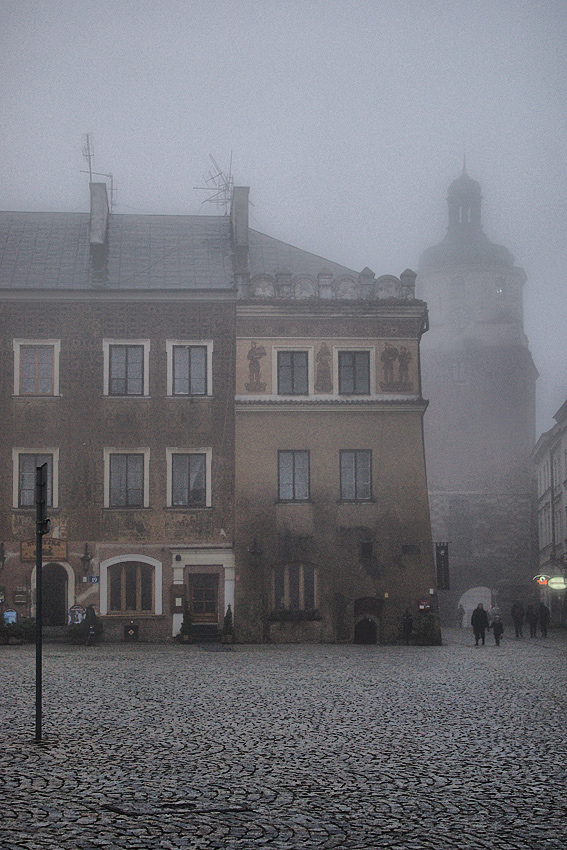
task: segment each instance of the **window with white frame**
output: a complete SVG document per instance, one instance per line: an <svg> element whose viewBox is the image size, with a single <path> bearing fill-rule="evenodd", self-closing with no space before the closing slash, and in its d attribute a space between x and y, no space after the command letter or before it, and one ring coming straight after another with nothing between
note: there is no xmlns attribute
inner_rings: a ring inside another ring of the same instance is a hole
<svg viewBox="0 0 567 850"><path fill-rule="evenodd" d="M172 396L206 396L212 394L212 360L213 344L211 340L199 341L188 341L166 340L167 366L167 395Z"/></svg>
<svg viewBox="0 0 567 850"><path fill-rule="evenodd" d="M54 396L59 394L59 368L60 340L33 340L15 339L13 343L14 351L14 395Z"/></svg>
<svg viewBox="0 0 567 850"><path fill-rule="evenodd" d="M105 448L104 453L104 505L108 508L143 508L149 506L149 460L150 452L149 448L138 448L129 450L110 448Z"/></svg>
<svg viewBox="0 0 567 850"><path fill-rule="evenodd" d="M13 453L13 508L33 508L35 503L35 481L37 468L46 463L48 468L47 483L47 489L48 507L53 508L58 507L58 476L59 450L55 448L45 449L14 448Z"/></svg>
<svg viewBox="0 0 567 850"><path fill-rule="evenodd" d="M212 451L210 447L193 449L173 448L166 448L167 470L167 507L187 508L210 507L212 503Z"/></svg>
<svg viewBox="0 0 567 850"><path fill-rule="evenodd" d="M340 455L340 487L341 501L368 501L372 498L371 477L371 465L372 453L368 450L341 450Z"/></svg>
<svg viewBox="0 0 567 850"><path fill-rule="evenodd" d="M278 454L278 492L280 501L307 501L310 497L310 475L309 452L302 450L298 451L280 450Z"/></svg>
<svg viewBox="0 0 567 850"><path fill-rule="evenodd" d="M279 350L277 353L277 391L279 395L305 395L309 394L308 351L302 350L293 351L291 350Z"/></svg>
<svg viewBox="0 0 567 850"><path fill-rule="evenodd" d="M149 613L154 613L154 587L155 583L154 568L151 564L137 561L125 561L108 567L108 613L112 614Z"/></svg>
<svg viewBox="0 0 567 850"><path fill-rule="evenodd" d="M356 350L354 351L338 351L339 394L346 395L361 395L370 393L370 351Z"/></svg>
<svg viewBox="0 0 567 850"><path fill-rule="evenodd" d="M103 344L104 368L104 395L119 397L141 397L149 395L149 358L150 344L149 340L114 340L104 339Z"/></svg>

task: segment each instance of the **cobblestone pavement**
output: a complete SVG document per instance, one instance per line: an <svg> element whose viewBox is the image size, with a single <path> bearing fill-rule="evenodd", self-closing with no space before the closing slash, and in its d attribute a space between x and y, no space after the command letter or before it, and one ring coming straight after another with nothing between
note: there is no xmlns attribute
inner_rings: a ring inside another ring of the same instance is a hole
<svg viewBox="0 0 567 850"><path fill-rule="evenodd" d="M35 647L0 647L2 744L0 783L0 847L4 850L93 850L97 848L158 849L314 848L438 850L563 850L567 845L567 636L552 633L546 640L505 641L497 648L490 637L485 647L474 647L470 630L446 632L443 647L307 646L242 646L219 648L191 646L104 645L90 648L51 644L44 648L44 745L34 744Z"/></svg>

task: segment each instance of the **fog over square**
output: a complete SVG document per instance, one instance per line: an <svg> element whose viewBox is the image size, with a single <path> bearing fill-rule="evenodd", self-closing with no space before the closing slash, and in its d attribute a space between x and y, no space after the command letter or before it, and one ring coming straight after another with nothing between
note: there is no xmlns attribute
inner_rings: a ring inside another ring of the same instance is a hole
<svg viewBox="0 0 567 850"><path fill-rule="evenodd" d="M235 184L251 186L251 227L360 272L367 265L378 275L417 268L420 252L443 239L447 227L446 188L461 171L465 153L468 173L483 186L483 227L491 240L508 248L529 277L524 290L525 330L538 371L538 433L552 426L552 415L567 397L564 271L567 265L565 237L567 167L566 148L567 6L559 2L417 0L248 2L165 0L158 5L147 0L66 0L2 0L0 7L0 97L4 129L0 141L0 209L88 211L88 177L82 151L85 133L93 134L95 171L114 174L116 213L191 214L219 213L199 188L211 169L210 153L227 170L231 159Z"/></svg>

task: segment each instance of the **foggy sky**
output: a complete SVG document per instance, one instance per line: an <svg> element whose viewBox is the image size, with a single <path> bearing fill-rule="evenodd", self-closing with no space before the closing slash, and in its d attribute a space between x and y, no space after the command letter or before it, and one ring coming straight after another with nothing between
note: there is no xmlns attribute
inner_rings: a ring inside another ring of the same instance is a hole
<svg viewBox="0 0 567 850"><path fill-rule="evenodd" d="M82 151L85 133L94 135L95 171L113 173L117 188L115 211L172 214L217 213L215 207L201 206L205 193L196 191L211 168L209 153L227 168L232 150L235 183L251 186L251 227L359 271L367 265L378 275L417 267L420 252L443 239L447 225L446 196L448 184L460 173L465 151L468 173L482 184L484 230L492 240L509 248L529 276L524 292L526 332L538 371L538 434L553 424L552 415L567 397L566 192L567 3L558 0L299 0L160 0L0 0L0 105L3 127L0 143L0 208L7 210L88 210L88 183Z"/></svg>

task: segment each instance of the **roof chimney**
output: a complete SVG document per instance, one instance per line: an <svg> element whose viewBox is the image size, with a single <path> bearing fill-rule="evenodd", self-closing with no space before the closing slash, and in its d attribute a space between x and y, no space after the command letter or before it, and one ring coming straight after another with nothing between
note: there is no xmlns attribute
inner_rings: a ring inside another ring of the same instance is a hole
<svg viewBox="0 0 567 850"><path fill-rule="evenodd" d="M249 281L249 265L248 261L249 239L248 231L249 227L249 187L234 187L232 197L230 216L231 222L231 231L233 250L233 257L236 287L241 295L246 292Z"/></svg>
<svg viewBox="0 0 567 850"><path fill-rule="evenodd" d="M89 238L91 246L102 245L106 242L109 211L106 183L102 182L94 183L90 182L90 198L91 202L90 215Z"/></svg>
<svg viewBox="0 0 567 850"><path fill-rule="evenodd" d="M248 245L249 207L249 187L234 187L233 191L231 207L231 220L232 234L235 247L243 247Z"/></svg>

